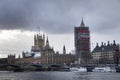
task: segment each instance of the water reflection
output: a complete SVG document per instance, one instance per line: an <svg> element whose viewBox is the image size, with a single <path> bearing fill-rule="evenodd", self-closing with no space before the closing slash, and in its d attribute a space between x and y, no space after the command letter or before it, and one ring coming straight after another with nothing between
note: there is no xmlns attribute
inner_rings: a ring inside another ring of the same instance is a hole
<svg viewBox="0 0 120 80"><path fill-rule="evenodd" d="M0 72L0 80L119 80L120 78L120 73L94 73L80 72L21 72L17 73L11 72Z"/></svg>

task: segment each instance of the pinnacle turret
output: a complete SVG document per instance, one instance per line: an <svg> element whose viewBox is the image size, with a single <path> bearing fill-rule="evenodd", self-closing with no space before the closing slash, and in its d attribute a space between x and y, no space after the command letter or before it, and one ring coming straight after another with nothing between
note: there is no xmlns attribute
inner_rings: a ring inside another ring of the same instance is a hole
<svg viewBox="0 0 120 80"><path fill-rule="evenodd" d="M47 36L46 45L47 46L49 46L49 41Z"/></svg>
<svg viewBox="0 0 120 80"><path fill-rule="evenodd" d="M64 44L63 49L63 54L66 54L66 49Z"/></svg>

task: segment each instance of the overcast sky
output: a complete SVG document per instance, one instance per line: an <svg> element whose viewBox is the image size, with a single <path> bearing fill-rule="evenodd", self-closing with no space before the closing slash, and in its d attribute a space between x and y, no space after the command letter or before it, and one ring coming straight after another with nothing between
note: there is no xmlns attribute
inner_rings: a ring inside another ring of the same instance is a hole
<svg viewBox="0 0 120 80"><path fill-rule="evenodd" d="M9 53L16 54L20 54L23 50L26 51L30 51L31 47L33 44L33 35L38 31L36 27L40 27L41 33L43 33L47 36L48 36L50 41L50 45L54 47L56 51L60 51L61 53L63 45L66 45L67 52L69 52L74 49L74 28L75 26L79 26L82 18L83 18L86 26L89 26L91 34L91 44L92 49L98 41L100 45L102 41L104 42L116 40L117 43L120 43L119 33L120 31L120 15L119 17L120 11L120 0L0 0L0 53L2 57L5 56Z"/></svg>

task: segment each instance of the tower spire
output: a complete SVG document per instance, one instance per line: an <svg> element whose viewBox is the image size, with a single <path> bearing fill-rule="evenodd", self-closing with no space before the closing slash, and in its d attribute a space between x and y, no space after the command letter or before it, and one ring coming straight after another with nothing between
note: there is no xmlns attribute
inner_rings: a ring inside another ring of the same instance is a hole
<svg viewBox="0 0 120 80"><path fill-rule="evenodd" d="M35 34L34 37L34 45L36 45L37 36Z"/></svg>
<svg viewBox="0 0 120 80"><path fill-rule="evenodd" d="M47 35L46 46L49 46L49 42L48 37Z"/></svg>
<svg viewBox="0 0 120 80"><path fill-rule="evenodd" d="M66 54L66 49L64 44L63 49L63 54Z"/></svg>
<svg viewBox="0 0 120 80"><path fill-rule="evenodd" d="M85 27L85 25L83 19L83 17L80 25L80 27Z"/></svg>

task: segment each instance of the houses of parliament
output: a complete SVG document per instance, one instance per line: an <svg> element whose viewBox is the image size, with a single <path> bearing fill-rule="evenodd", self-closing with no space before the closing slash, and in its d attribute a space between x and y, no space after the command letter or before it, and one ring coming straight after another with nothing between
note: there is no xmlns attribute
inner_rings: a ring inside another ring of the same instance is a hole
<svg viewBox="0 0 120 80"><path fill-rule="evenodd" d="M50 46L48 36L45 40L45 35L40 35L42 34L38 33L34 35L34 46L32 46L31 51L32 52L23 52L22 54L22 58L19 57L19 58L15 60L16 65L17 64L28 63L43 64L66 64L64 63L68 64L72 63L75 59L75 55L70 53L68 53L70 54L66 53L66 49L64 44L63 49L63 53L55 52L53 47Z"/></svg>
<svg viewBox="0 0 120 80"><path fill-rule="evenodd" d="M44 34L40 34L40 32L34 35L34 44L31 48L31 51L29 52L22 52L22 57L15 58L15 55L11 55L7 57L4 61L0 60L1 61L4 63L6 61L10 63L8 64L14 64L12 63L19 64L25 64L23 63L28 64L26 63L31 64L32 62L32 64L36 63L34 64L66 64L70 65L72 63L80 63L78 64L88 62L88 56L83 56L89 54L90 54L90 46L89 42L90 44L89 28L85 26L84 22L83 21L82 19L80 26L76 27L74 27L75 47L75 54L67 53L66 52L65 44L63 47L63 51L62 53L56 52L55 52L54 48L50 46L48 36L47 38Z"/></svg>
<svg viewBox="0 0 120 80"><path fill-rule="evenodd" d="M15 55L8 55L8 58L1 58L0 61L1 64L6 64L4 63L11 64L62 64L60 65L66 64L68 65L73 64L77 64L83 66L85 66L89 64L101 65L102 64L112 64L112 65L116 63L120 62L120 57L119 59L120 53L120 49L118 44L117 46L114 40L113 44L109 44L109 42L108 41L108 45L103 45L103 42L101 46L98 46L98 43L97 45L93 50L91 53L90 48L90 32L89 27L88 27L85 25L83 20L82 19L80 26L76 27L74 27L74 31L75 53L76 54L66 53L66 49L64 44L63 48L63 52L61 53L55 51L53 47L50 46L48 36L47 38L44 34L40 34L40 32L34 35L34 44L31 48L31 51L27 52L22 52L22 57L15 58ZM57 45L57 42L56 43Z"/></svg>

